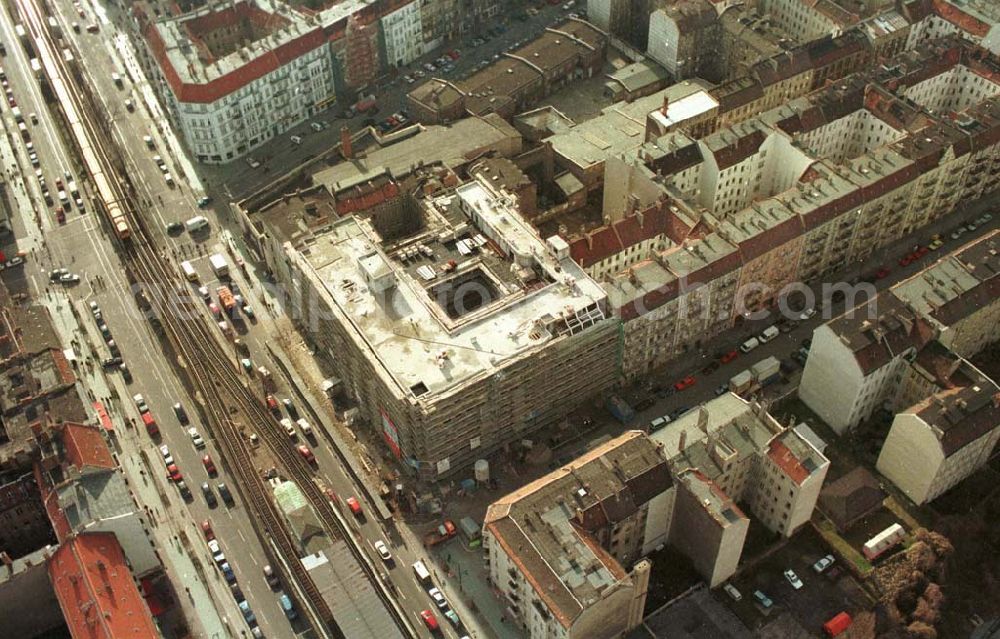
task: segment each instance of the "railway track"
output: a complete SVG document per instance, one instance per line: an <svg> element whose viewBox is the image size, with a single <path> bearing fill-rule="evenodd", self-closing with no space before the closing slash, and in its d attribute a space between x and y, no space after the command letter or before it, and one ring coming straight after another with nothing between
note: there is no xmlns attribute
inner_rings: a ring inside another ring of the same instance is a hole
<svg viewBox="0 0 1000 639"><path fill-rule="evenodd" d="M285 476L299 487L328 529L336 537L350 537L329 500L316 483L314 471L293 448L279 424L245 382L234 357L224 349L206 319L199 300L167 258L159 252L121 159L109 141L113 139L107 121L87 115L102 112L93 95L72 85L70 77L79 82L55 52L57 47L45 27L42 11L28 0L18 0L18 7L26 23L31 25L48 77L66 123L94 186L100 209L118 243L129 281L149 304L147 313L155 314L182 375L186 377L201 406L211 436L216 440L226 464L237 479L238 488L250 511L252 521L260 538L271 541L285 560L302 595L308 600L305 612L314 626L325 628L332 636L343 637L324 598L299 559L295 544L261 474L256 470L246 437L247 431L256 433L267 446ZM348 539L347 543L404 635L413 636L413 632L358 547Z"/></svg>

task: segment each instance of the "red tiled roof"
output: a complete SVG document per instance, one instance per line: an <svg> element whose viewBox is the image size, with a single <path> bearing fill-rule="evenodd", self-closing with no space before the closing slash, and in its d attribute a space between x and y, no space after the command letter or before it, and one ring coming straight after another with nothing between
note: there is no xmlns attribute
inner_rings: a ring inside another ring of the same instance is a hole
<svg viewBox="0 0 1000 639"><path fill-rule="evenodd" d="M362 192L352 197L345 198L337 202L336 207L338 215L345 216L355 212L368 210L380 204L397 196L400 191L398 184L394 182L388 182L377 188ZM362 190L362 186L357 190Z"/></svg>
<svg viewBox="0 0 1000 639"><path fill-rule="evenodd" d="M803 229L800 216L792 216L780 224L756 234L739 244L740 253L744 263L748 263L773 250L779 248L783 249L791 242L802 235Z"/></svg>
<svg viewBox="0 0 1000 639"><path fill-rule="evenodd" d="M84 533L63 543L48 562L48 572L67 625L74 639L159 639L160 635L145 603L136 586L119 542L114 533Z"/></svg>
<svg viewBox="0 0 1000 639"><path fill-rule="evenodd" d="M616 233L613 226L603 226L596 230L588 233L583 237L573 242L570 247L571 257L582 267L587 268L620 252L623 248L620 239Z"/></svg>
<svg viewBox="0 0 1000 639"><path fill-rule="evenodd" d="M67 461L81 470L86 467L95 467L109 469L114 469L116 465L101 431L97 427L73 423L66 423L63 429L62 438Z"/></svg>
<svg viewBox="0 0 1000 639"><path fill-rule="evenodd" d="M274 49L270 50L232 71L206 83L187 83L183 81L169 59L164 41L155 25L149 23L143 31L147 42L177 100L188 103L212 103L307 53L327 43L327 37L322 28L318 27Z"/></svg>
<svg viewBox="0 0 1000 639"><path fill-rule="evenodd" d="M794 482L799 486L810 475L809 471L805 468L788 447L777 438L771 441L768 452L769 458Z"/></svg>
<svg viewBox="0 0 1000 639"><path fill-rule="evenodd" d="M961 10L960 8L944 0L933 0L933 5L935 13L943 19L968 33L981 38L986 36L990 29L990 25Z"/></svg>

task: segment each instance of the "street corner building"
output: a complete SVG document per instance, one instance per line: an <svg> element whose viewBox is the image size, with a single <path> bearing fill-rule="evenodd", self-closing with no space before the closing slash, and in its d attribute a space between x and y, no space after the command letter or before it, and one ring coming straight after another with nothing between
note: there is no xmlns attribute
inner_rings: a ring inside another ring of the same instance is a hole
<svg viewBox="0 0 1000 639"><path fill-rule="evenodd" d="M650 501L669 490L673 480L658 445L639 431L632 431L599 446L561 468L492 503L484 520L484 546L487 550L491 582L503 593L508 612L531 638L562 637L569 639L621 637L641 622L648 587L650 563L642 557L642 547L649 527Z"/></svg>

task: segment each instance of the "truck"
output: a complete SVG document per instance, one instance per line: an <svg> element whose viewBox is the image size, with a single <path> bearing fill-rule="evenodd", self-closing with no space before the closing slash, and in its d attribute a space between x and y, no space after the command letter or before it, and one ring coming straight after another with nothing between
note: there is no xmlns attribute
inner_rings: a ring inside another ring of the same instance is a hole
<svg viewBox="0 0 1000 639"><path fill-rule="evenodd" d="M216 289L219 300L227 315L232 316L236 308L236 304L234 296L228 286L221 286Z"/></svg>
<svg viewBox="0 0 1000 639"><path fill-rule="evenodd" d="M607 409L617 420L623 424L629 424L635 417L635 411L630 405L617 395L612 395L608 397L605 405Z"/></svg>
<svg viewBox="0 0 1000 639"><path fill-rule="evenodd" d="M780 378L780 362L775 356L771 356L754 364L750 369L757 384L762 387L772 384Z"/></svg>
<svg viewBox="0 0 1000 639"><path fill-rule="evenodd" d="M42 67L40 62L37 57L32 57L29 62L34 76L36 80L41 80L43 75L42 71Z"/></svg>
<svg viewBox="0 0 1000 639"><path fill-rule="evenodd" d="M852 620L849 614L845 612L840 612L823 624L823 629L827 637L833 638L839 635L845 631L850 627Z"/></svg>
<svg viewBox="0 0 1000 639"><path fill-rule="evenodd" d="M447 519L433 531L424 536L424 547L431 547L447 541L457 534L457 528L452 520Z"/></svg>
<svg viewBox="0 0 1000 639"><path fill-rule="evenodd" d="M755 380L751 370L744 370L730 378L729 383L729 390L733 393L741 396L750 391L755 387Z"/></svg>
<svg viewBox="0 0 1000 639"><path fill-rule="evenodd" d="M229 276L229 266L224 257L220 254L217 253L210 256L210 264L214 273L215 273L217 277L223 278Z"/></svg>

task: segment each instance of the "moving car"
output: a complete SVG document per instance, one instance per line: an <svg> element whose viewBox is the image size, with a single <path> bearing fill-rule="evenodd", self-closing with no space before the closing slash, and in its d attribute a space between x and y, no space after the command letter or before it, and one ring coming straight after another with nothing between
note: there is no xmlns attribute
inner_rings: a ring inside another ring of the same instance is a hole
<svg viewBox="0 0 1000 639"><path fill-rule="evenodd" d="M212 492L212 487L208 485L208 481L201 483L201 494L205 496L205 502L209 508L214 508L219 505L219 500L215 498L215 493Z"/></svg>
<svg viewBox="0 0 1000 639"><path fill-rule="evenodd" d="M419 614L425 625L430 631L435 632L439 630L439 626L437 621L433 613L429 610L422 610Z"/></svg>
<svg viewBox="0 0 1000 639"><path fill-rule="evenodd" d="M189 421L186 412L181 403L178 402L173 405L173 409L178 420L182 424L186 425Z"/></svg>
<svg viewBox="0 0 1000 639"><path fill-rule="evenodd" d="M315 464L316 462L314 454L308 446L299 444L296 449L306 462L310 464Z"/></svg>
<svg viewBox="0 0 1000 639"><path fill-rule="evenodd" d="M373 545L376 550L383 561L388 562L392 560L392 556L387 546L384 541L380 540L376 540Z"/></svg>
<svg viewBox="0 0 1000 639"><path fill-rule="evenodd" d="M359 502L355 497L351 496L346 499L346 502L349 508L354 515L360 517L362 514L362 508Z"/></svg>
<svg viewBox="0 0 1000 639"><path fill-rule="evenodd" d="M277 588L280 582L278 576L270 565L265 565L263 568L264 577L266 582L272 589Z"/></svg>
<svg viewBox="0 0 1000 639"><path fill-rule="evenodd" d="M202 437L195 427L191 427L187 431L196 449L201 449L205 447L205 443Z"/></svg>

